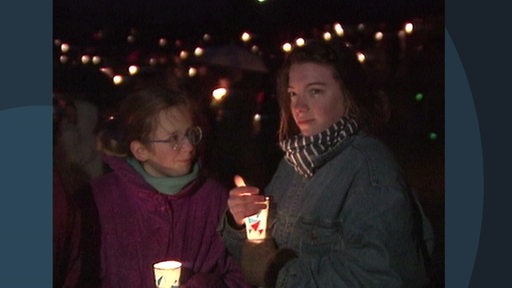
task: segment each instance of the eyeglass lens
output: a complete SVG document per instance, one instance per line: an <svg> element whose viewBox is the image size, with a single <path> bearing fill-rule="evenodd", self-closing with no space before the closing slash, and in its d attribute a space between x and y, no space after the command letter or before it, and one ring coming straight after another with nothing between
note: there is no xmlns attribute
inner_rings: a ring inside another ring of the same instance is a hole
<svg viewBox="0 0 512 288"><path fill-rule="evenodd" d="M196 145L201 141L202 137L202 131L200 127L192 127L187 130L185 135L188 140L192 145Z"/></svg>
<svg viewBox="0 0 512 288"><path fill-rule="evenodd" d="M202 132L201 128L196 126L197 127L192 127L188 129L185 133L184 137L182 137L179 141L174 144L172 148L175 150L177 150L181 148L184 142L185 138L189 141L190 144L195 145L199 144L202 138Z"/></svg>

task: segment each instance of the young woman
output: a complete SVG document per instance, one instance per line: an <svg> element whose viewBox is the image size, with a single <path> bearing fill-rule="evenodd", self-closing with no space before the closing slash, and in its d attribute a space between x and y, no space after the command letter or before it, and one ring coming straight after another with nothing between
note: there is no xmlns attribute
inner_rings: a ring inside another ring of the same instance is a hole
<svg viewBox="0 0 512 288"><path fill-rule="evenodd" d="M371 126L371 114L366 112L368 95L363 73L354 53L344 46L338 47L322 42L312 42L303 47L297 47L286 59L278 79L278 96L280 103L281 122L279 131L280 145L285 155L269 184L261 195L257 187L238 187L231 190L228 202L229 210L225 223L223 233L227 247L241 259L244 274L250 282L256 285L269 287L424 287L428 283L421 249L422 238L416 216L415 202L402 176L400 168L388 149L378 140L364 131ZM269 231L272 237L258 244L245 241L244 218L262 210L264 196L270 196Z"/></svg>
<svg viewBox="0 0 512 288"><path fill-rule="evenodd" d="M157 86L148 88L144 88L127 97L120 106L118 122L119 132L105 131L100 135L114 137L100 141L112 151L105 154L105 161L113 171L92 181L92 184L101 224L101 273L102 287L120 287L155 288L152 264L164 260L176 260L182 262L181 287L246 287L238 265L228 254L217 230L218 224L225 210L228 190L204 175L198 155L198 146L204 136L192 105L184 94Z"/></svg>

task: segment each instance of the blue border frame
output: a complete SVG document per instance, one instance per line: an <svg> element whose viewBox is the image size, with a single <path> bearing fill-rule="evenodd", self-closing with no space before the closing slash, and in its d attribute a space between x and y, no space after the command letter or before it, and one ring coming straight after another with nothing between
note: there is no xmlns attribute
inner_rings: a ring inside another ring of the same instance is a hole
<svg viewBox="0 0 512 288"><path fill-rule="evenodd" d="M510 73L499 69L509 67L511 47L506 39L509 28L499 26L497 19L510 19L509 9L502 9L499 1L474 2L450 0L446 2L446 178L446 287L458 287L462 286L485 287L491 283L507 283L509 276L512 238L508 232L511 194L507 179L511 176L500 165L509 163L511 142L506 138L510 108L510 97L503 91L509 91ZM2 81L4 93L0 100L0 132L3 136L0 144L4 155L0 171L3 184L0 216L2 228L1 253L6 263L0 273L2 284L7 287L51 287L51 183L51 65L52 1L31 2L28 10L26 2L11 2L1 4L0 30L3 39L9 39L0 48L0 53L3 57ZM19 268L28 263L37 268L35 274L27 275ZM493 62L492 55L501 56L500 63ZM38 75L33 79L27 80L30 75ZM499 128L503 133L493 133Z"/></svg>
<svg viewBox="0 0 512 288"><path fill-rule="evenodd" d="M52 74L51 54L52 44L52 1L43 0L28 3L12 1L2 3L0 9L0 34L3 40L0 46L2 85L2 95L0 99L0 147L2 152L2 164L0 168L1 191L0 210L0 225L1 229L0 252L4 264L0 272L0 287L52 287L52 196L51 192L52 160L52 116L51 100Z"/></svg>

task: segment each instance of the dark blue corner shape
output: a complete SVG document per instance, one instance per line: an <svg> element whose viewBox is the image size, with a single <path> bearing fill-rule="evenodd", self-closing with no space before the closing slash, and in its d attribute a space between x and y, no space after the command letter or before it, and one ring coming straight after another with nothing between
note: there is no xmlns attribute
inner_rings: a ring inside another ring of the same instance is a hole
<svg viewBox="0 0 512 288"><path fill-rule="evenodd" d="M52 188L51 116L52 106L29 106L0 110L0 133L2 137L2 162L0 166L1 193L0 208L0 225L1 229L0 252L4 263L0 273L0 287L51 287L52 244ZM26 275L30 269L30 276Z"/></svg>
<svg viewBox="0 0 512 288"><path fill-rule="evenodd" d="M483 202L483 160L480 133L473 99L465 73L455 46L448 31L445 29L446 79L446 125L446 180L445 199L446 206L445 217L446 242L445 249L445 264L446 270L445 281L446 287L468 287L472 273L478 248L482 220Z"/></svg>
<svg viewBox="0 0 512 288"><path fill-rule="evenodd" d="M0 99L0 146L2 153L0 168L0 190L1 194L0 207L0 253L3 264L0 270L0 287L52 287L52 125L52 67L51 63L52 41L52 1L42 0L28 3L23 1L3 1L0 5L0 25L2 66L0 73L2 88Z"/></svg>

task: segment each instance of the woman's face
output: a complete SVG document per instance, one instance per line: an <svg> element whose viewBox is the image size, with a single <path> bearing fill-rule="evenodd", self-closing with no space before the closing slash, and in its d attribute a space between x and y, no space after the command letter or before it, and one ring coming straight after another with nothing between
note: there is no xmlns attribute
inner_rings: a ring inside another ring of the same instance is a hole
<svg viewBox="0 0 512 288"><path fill-rule="evenodd" d="M172 107L160 112L156 128L151 135L152 140L166 140L172 137L177 137L179 145L174 150L170 143L160 142L155 142L149 143L147 148L149 152L148 157L142 164L147 173L155 177L169 177L182 176L190 173L192 167L195 161L196 149L184 135L188 128L192 127L193 123L191 118L187 110L181 107Z"/></svg>
<svg viewBox="0 0 512 288"><path fill-rule="evenodd" d="M343 94L341 90L340 83L334 78L332 70L327 66L310 62L305 63L292 64L289 71L288 93L290 98L290 108L294 119L302 134L306 136L310 136L318 133L326 129L343 116L344 116L346 108Z"/></svg>

